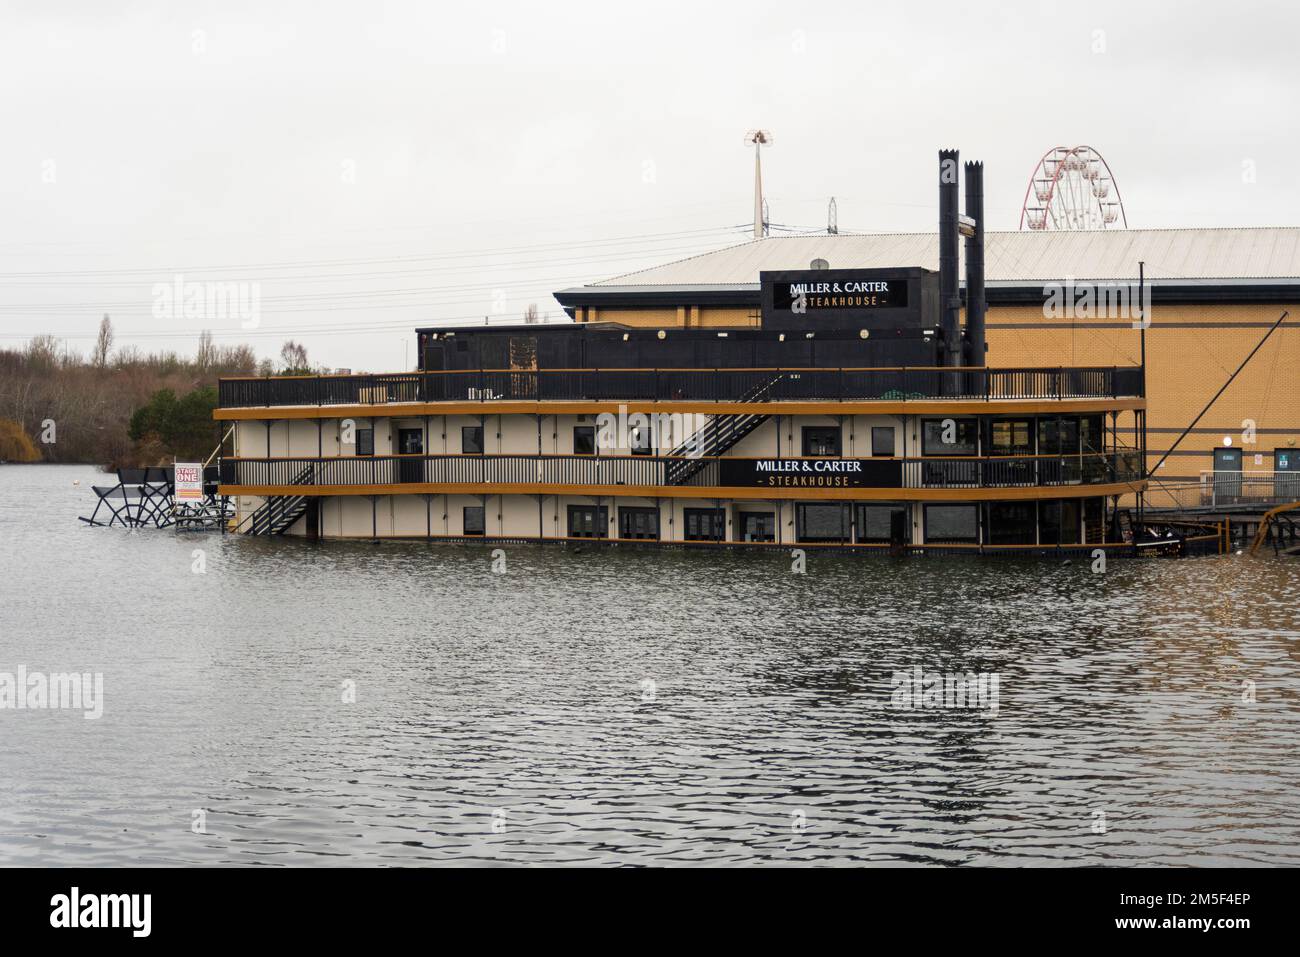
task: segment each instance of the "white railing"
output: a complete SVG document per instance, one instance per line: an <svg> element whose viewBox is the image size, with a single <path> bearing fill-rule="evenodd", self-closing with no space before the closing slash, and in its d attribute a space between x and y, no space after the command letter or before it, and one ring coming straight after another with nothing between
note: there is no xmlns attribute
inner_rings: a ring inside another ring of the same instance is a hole
<svg viewBox="0 0 1300 957"><path fill-rule="evenodd" d="M1300 500L1300 471L1248 471L1234 472L1203 470L1200 474L1201 505L1207 507L1217 507L1230 505L1273 504Z"/></svg>

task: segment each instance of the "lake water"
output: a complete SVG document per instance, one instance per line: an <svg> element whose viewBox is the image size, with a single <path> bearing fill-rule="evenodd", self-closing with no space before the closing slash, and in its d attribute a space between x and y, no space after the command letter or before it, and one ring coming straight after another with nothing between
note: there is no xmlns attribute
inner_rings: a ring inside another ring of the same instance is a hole
<svg viewBox="0 0 1300 957"><path fill-rule="evenodd" d="M1300 864L1300 560L1262 556L1113 562L1099 575L1086 563L809 554L807 575L792 574L789 554L507 546L505 574L494 574L489 546L325 543L89 528L75 519L94 508L90 483L112 483L84 466L0 466L0 671L103 673L103 717L87 720L76 710L0 710L0 864L679 864L816 863L993 864ZM996 675L999 693L980 708L896 707L893 676L912 670Z"/></svg>

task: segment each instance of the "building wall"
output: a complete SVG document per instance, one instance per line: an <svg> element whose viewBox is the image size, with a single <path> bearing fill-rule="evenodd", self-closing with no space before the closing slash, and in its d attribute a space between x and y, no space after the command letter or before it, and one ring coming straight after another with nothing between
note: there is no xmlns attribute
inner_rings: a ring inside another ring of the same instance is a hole
<svg viewBox="0 0 1300 957"><path fill-rule="evenodd" d="M1273 471L1276 449L1300 454L1300 307L1295 305L1153 305L1146 340L1148 400L1148 465L1154 466L1286 308L1293 315L1267 342L1242 373L1161 467L1156 477L1167 483L1198 482L1203 471L1212 471L1214 449L1223 447L1225 437L1242 450L1244 471ZM1141 337L1129 318L1048 319L1040 306L992 306L987 315L990 367L1017 367L1138 365L1141 358ZM702 313L710 325L741 327L755 326L754 309L691 307L653 312L653 322L681 326ZM624 322L621 309L600 309L601 320ZM1158 485L1148 495L1149 504L1162 504ZM1244 441L1248 422L1255 423L1254 442ZM651 313L637 312L638 321L648 319Z"/></svg>
<svg viewBox="0 0 1300 957"><path fill-rule="evenodd" d="M1148 465L1153 467L1261 339L1285 308L1300 316L1296 306L1258 305L1177 306L1156 304L1151 311L1151 326L1146 333L1148 404ZM1225 437L1242 450L1244 471L1273 471L1275 450L1300 450L1300 323L1289 320L1270 337L1246 368L1155 474L1165 483L1199 481L1202 471L1213 470L1213 450L1224 446ZM1036 306L990 309L988 322L990 366L1138 364L1141 356L1141 335L1128 320L1047 320ZM1148 495L1148 504L1163 504L1159 486L1154 486ZM1244 442L1247 420L1255 422L1254 442Z"/></svg>

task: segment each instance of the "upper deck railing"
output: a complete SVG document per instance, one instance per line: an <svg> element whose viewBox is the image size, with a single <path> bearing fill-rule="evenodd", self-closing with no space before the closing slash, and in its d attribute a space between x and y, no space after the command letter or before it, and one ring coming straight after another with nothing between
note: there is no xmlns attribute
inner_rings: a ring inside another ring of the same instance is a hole
<svg viewBox="0 0 1300 957"><path fill-rule="evenodd" d="M1067 399L1138 397L1142 394L1141 368L1089 367L969 369L911 368L865 369L860 368L479 370L362 375L333 375L220 379L219 406L224 409L260 407L408 403L521 401L752 401L756 393L766 401L801 400L859 401L864 400L892 401L948 398L980 400L1011 399Z"/></svg>

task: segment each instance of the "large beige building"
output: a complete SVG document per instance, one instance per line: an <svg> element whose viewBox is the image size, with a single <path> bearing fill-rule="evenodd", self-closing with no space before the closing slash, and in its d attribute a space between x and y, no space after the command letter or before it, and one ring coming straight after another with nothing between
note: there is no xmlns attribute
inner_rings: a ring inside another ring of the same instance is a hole
<svg viewBox="0 0 1300 957"><path fill-rule="evenodd" d="M1148 463L1154 466L1286 309L1292 313L1156 473L1148 501L1155 506L1171 501L1161 487L1198 483L1215 471L1242 471L1245 481L1275 482L1274 473L1300 470L1300 227L1274 228L986 232L987 360L989 367L1124 366L1141 363L1142 335L1129 314L1110 315L1080 300L1093 285L1100 291L1136 282L1143 262L1150 295L1146 335ZM754 328L760 323L759 274L764 271L802 269L820 258L833 269L884 267L903 264L934 268L938 261L938 239L935 233L770 237L557 293L557 299L578 322L613 322L642 327ZM1067 293L1073 286L1075 309L1054 308L1053 292Z"/></svg>

